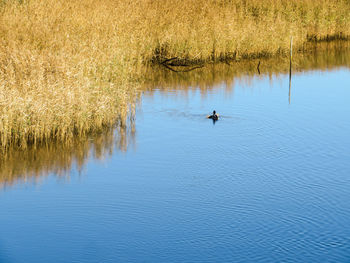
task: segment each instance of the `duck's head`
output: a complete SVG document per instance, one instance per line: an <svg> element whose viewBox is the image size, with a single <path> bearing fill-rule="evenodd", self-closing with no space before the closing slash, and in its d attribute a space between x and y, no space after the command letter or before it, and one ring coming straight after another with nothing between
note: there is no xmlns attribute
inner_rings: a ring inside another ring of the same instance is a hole
<svg viewBox="0 0 350 263"><path fill-rule="evenodd" d="M213 109L213 115L217 114L216 113L215 109L214 111Z"/></svg>

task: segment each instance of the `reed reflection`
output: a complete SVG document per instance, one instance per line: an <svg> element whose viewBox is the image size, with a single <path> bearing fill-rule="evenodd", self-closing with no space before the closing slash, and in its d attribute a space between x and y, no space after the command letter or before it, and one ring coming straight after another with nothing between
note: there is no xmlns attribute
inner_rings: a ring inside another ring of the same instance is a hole
<svg viewBox="0 0 350 263"><path fill-rule="evenodd" d="M282 56L262 59L250 60L245 60L215 64L210 64L200 68L187 72L175 72L161 66L150 69L147 73L147 80L143 90L147 91L146 95L152 95L155 90L168 91L173 91L182 96L186 96L186 91L199 89L204 97L208 91L222 85L226 86L226 92L232 93L236 82L243 83L245 87L252 87L253 78L264 78L267 76L272 80L272 76L277 76L289 74L290 70L290 56ZM336 69L342 67L350 67L350 41L337 41L335 42L328 42L315 44L311 43L306 44L303 50L293 50L293 74L314 70L325 71ZM287 94L292 89L288 89Z"/></svg>
<svg viewBox="0 0 350 263"><path fill-rule="evenodd" d="M53 142L38 146L36 148L30 147L26 150L16 149L11 149L7 152L2 154L0 158L0 188L4 188L12 185L16 183L35 182L39 181L42 176L53 174L63 178L69 176L71 170L74 168L81 171L86 163L91 159L95 159L102 160L114 154L115 151L126 152L131 146L135 145L135 125L133 120L126 126L120 126L107 128L99 133L83 137L75 138L71 141L63 145Z"/></svg>

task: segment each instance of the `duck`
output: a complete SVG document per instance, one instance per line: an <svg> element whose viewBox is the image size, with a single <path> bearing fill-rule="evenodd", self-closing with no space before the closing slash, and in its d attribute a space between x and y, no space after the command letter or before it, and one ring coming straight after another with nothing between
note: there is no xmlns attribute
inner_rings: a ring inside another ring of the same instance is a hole
<svg viewBox="0 0 350 263"><path fill-rule="evenodd" d="M207 118L215 120L218 120L219 116L216 112L217 111L213 110L213 114L212 115L208 115Z"/></svg>

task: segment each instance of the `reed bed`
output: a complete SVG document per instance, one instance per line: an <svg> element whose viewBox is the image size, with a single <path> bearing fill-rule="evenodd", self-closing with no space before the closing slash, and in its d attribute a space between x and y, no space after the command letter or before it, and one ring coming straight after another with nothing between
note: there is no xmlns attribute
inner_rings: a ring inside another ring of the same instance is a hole
<svg viewBox="0 0 350 263"><path fill-rule="evenodd" d="M166 59L176 57L180 62L197 63L246 59L287 54L289 47L289 38L293 36L295 49L305 51L305 43L312 41L327 41L335 39L347 39L350 34L350 0L230 0L165 0L161 1L145 0L122 0L118 1L106 0L0 0L0 149L5 152L12 145L23 149L38 143L48 143L52 141L70 143L74 137L92 133L117 123L124 125L132 113L144 82L147 77L146 69L149 64L160 63Z"/></svg>

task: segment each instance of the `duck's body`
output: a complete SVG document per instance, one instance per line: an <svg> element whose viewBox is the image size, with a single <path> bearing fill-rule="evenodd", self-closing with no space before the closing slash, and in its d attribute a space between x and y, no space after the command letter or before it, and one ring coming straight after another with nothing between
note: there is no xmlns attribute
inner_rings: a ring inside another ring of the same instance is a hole
<svg viewBox="0 0 350 263"><path fill-rule="evenodd" d="M214 110L212 115L207 116L207 118L215 120L218 120L219 116L218 113L217 115L215 110Z"/></svg>

